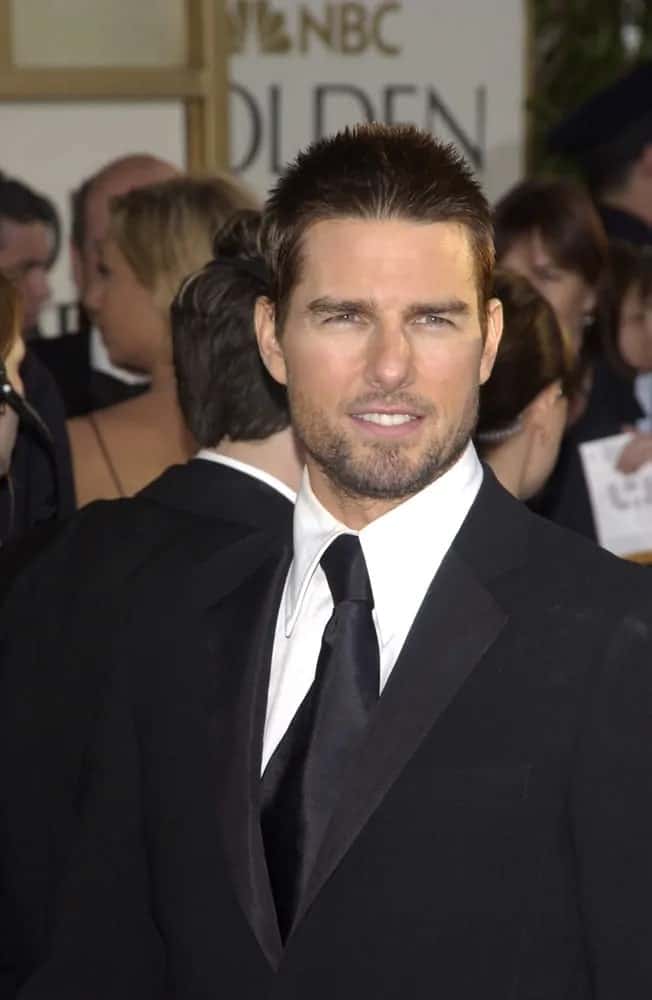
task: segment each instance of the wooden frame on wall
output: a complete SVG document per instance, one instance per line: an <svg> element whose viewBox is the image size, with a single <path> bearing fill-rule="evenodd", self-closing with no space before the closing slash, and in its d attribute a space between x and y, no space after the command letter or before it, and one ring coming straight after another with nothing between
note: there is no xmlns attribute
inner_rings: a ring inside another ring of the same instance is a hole
<svg viewBox="0 0 652 1000"><path fill-rule="evenodd" d="M133 100L137 101L178 99L184 102L186 129L186 159L188 171L203 171L226 168L228 164L228 134L226 13L224 0L184 0L187 32L186 65L169 67L85 68L23 68L14 64L12 49L11 0L0 0L0 101Z"/></svg>

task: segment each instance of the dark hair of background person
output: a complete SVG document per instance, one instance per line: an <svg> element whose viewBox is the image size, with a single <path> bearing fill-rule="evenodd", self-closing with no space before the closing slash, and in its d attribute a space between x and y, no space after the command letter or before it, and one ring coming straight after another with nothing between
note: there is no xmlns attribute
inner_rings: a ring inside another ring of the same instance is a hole
<svg viewBox="0 0 652 1000"><path fill-rule="evenodd" d="M53 246L50 262L53 263L59 253L61 238L61 227L59 217L53 202L44 196L36 192L20 181L8 177L0 171L0 246L3 239L1 221L6 219L18 224L23 225L34 223L41 223L50 229L53 234Z"/></svg>
<svg viewBox="0 0 652 1000"><path fill-rule="evenodd" d="M22 322L22 309L19 294L13 284L0 273L0 359L4 361L9 353L17 337L21 336Z"/></svg>
<svg viewBox="0 0 652 1000"><path fill-rule="evenodd" d="M578 159L587 183L593 193L598 197L618 192L627 186L633 166L642 154L646 146L652 143L652 113L649 112L626 127L616 136L607 142L594 146L583 155L579 154Z"/></svg>
<svg viewBox="0 0 652 1000"><path fill-rule="evenodd" d="M605 319L601 333L601 344L604 357L610 367L618 374L628 380L633 380L638 373L623 357L619 346L622 312L625 298L631 289L638 286L643 298L647 297L652 289L652 261L646 261L645 256L639 248L621 241L611 241L609 248L609 278L602 295L602 309Z"/></svg>
<svg viewBox="0 0 652 1000"><path fill-rule="evenodd" d="M485 307L489 294L494 257L490 208L469 167L452 145L444 145L427 133L412 126L390 126L371 124L347 128L337 135L315 142L290 165L272 191L265 205L261 235L261 245L271 278L271 297L275 308L278 330L282 331L292 291L300 276L303 235L316 222L341 218L375 220L395 219L421 223L456 223L464 226L469 235L476 276L481 324L485 322Z"/></svg>
<svg viewBox="0 0 652 1000"><path fill-rule="evenodd" d="M256 298L269 292L258 244L260 213L249 210L239 212L218 232L213 245L214 259L184 282L171 307L173 352L180 407L191 433L202 447L213 447L225 436L234 441L261 440L288 427L289 421L285 389L273 380L261 362L254 330L254 310Z"/></svg>
<svg viewBox="0 0 652 1000"><path fill-rule="evenodd" d="M480 388L478 423L476 429L476 444L482 455L495 446L495 440L482 441L482 434L492 435L511 428L530 403L548 386L560 379L565 394L572 390L575 370L571 345L565 338L552 308L523 276L497 269L491 294L502 301L504 320L503 334L491 376Z"/></svg>
<svg viewBox="0 0 652 1000"><path fill-rule="evenodd" d="M562 178L532 178L519 183L513 187L495 204L493 216L496 256L498 263L517 240L537 232L557 266L578 273L590 287L596 288L604 274L608 245L600 218L587 192L577 182Z"/></svg>

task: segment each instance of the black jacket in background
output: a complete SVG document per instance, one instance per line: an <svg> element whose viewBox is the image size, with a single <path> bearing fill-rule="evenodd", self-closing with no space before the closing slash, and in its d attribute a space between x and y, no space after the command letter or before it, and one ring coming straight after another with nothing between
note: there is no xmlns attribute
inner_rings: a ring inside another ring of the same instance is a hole
<svg viewBox="0 0 652 1000"><path fill-rule="evenodd" d="M564 436L556 466L542 493L529 504L536 512L562 526L577 532L595 541L597 534L579 449L579 444L621 433L625 426L635 426L637 421L645 415L635 395L633 381L617 375L605 360L600 359L595 363L593 383L585 412Z"/></svg>
<svg viewBox="0 0 652 1000"><path fill-rule="evenodd" d="M14 997L18 985L47 954L55 894L67 859L86 777L86 760L103 691L114 665L110 657L114 639L130 609L127 589L135 586L149 612L156 618L159 587L170 584L181 599L204 564L207 554L253 535L280 545L291 537L293 506L283 495L254 477L210 461L198 459L170 468L135 498L92 503L71 519L19 578L0 612L0 1000Z"/></svg>
<svg viewBox="0 0 652 1000"><path fill-rule="evenodd" d="M30 346L54 378L63 399L66 415L69 418L86 414L140 395L148 387L141 385L130 385L108 374L92 370L90 363L90 330L85 330L72 334L67 334L54 338L40 338L30 341Z"/></svg>
<svg viewBox="0 0 652 1000"><path fill-rule="evenodd" d="M3 543L16 541L32 528L51 520L65 517L75 510L75 500L70 453L63 404L53 379L28 346L21 372L26 398L38 412L52 434L53 448L47 446L33 430L20 424L12 457L9 475L0 481L0 539Z"/></svg>
<svg viewBox="0 0 652 1000"><path fill-rule="evenodd" d="M598 203L598 208L605 230L610 241L616 240L625 242L638 247L652 247L652 228L644 220L621 209Z"/></svg>

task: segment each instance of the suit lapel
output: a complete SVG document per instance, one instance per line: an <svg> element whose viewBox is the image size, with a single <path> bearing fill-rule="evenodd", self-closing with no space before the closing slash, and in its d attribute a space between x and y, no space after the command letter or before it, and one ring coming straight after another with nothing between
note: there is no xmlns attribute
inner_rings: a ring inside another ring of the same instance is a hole
<svg viewBox="0 0 652 1000"><path fill-rule="evenodd" d="M489 476L462 532L434 578L377 707L366 739L351 767L340 801L328 828L295 923L295 928L426 736L498 636L508 619L483 579L501 573L522 556L525 536L523 514ZM486 545L488 514L496 514L494 534ZM514 519L506 521L513 531L505 538L501 529L510 506ZM475 565L472 569L466 556L469 552ZM490 547L492 559L482 551Z"/></svg>
<svg viewBox="0 0 652 1000"><path fill-rule="evenodd" d="M217 763L217 816L228 867L239 903L266 958L275 969L283 952L265 858L260 823L260 773L263 734L274 631L291 555L286 551L266 559L236 590L207 612L218 679L217 703L211 707L211 728Z"/></svg>

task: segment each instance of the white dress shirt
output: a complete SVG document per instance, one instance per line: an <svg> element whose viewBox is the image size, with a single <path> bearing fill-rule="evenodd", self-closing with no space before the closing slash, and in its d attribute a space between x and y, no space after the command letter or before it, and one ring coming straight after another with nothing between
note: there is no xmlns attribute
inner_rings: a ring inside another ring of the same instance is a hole
<svg viewBox="0 0 652 1000"><path fill-rule="evenodd" d="M259 480L279 492L294 504L298 495L282 481L273 475L255 466L218 453L214 449L202 448L194 457L194 459L208 460L234 469Z"/></svg>
<svg viewBox="0 0 652 1000"><path fill-rule="evenodd" d="M313 682L324 629L332 613L333 604L329 587L320 563L322 555L334 539L344 533L359 535L374 597L373 616L380 650L380 688L382 692L430 584L469 511L481 485L483 472L473 446L471 442L453 467L427 487L356 533L332 516L315 497L305 469L294 512L294 557L287 577L279 611L273 647L263 747L262 767L263 771Z"/></svg>

